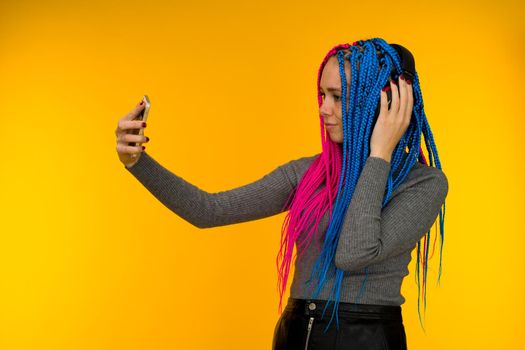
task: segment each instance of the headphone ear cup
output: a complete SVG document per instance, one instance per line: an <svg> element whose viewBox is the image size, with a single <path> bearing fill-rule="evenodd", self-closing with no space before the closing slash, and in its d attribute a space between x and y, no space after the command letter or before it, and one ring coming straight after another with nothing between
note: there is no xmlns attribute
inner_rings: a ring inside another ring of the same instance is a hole
<svg viewBox="0 0 525 350"><path fill-rule="evenodd" d="M410 51L401 45L397 44L390 44L397 52L400 58L400 62L403 70L403 74L407 76L407 78L413 81L413 77L415 76L415 61L413 56ZM392 66L389 77L389 80L386 82L385 87L390 86L390 79L396 81L396 71L394 66ZM380 108L381 102L379 101L378 105L377 105L373 121L372 128L374 127L380 112ZM390 89L386 91L387 94L388 108L390 111L392 100L392 90Z"/></svg>
<svg viewBox="0 0 525 350"><path fill-rule="evenodd" d="M415 74L415 61L414 57L410 51L402 45L396 44L390 44L390 46L394 48L397 52L400 58L401 65L402 67L403 73L409 80L413 81Z"/></svg>

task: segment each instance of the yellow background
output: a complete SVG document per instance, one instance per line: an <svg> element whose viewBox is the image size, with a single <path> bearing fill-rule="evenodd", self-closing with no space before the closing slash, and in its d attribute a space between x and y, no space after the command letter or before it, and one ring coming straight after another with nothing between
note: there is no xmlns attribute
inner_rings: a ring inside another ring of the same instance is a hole
<svg viewBox="0 0 525 350"><path fill-rule="evenodd" d="M135 106L143 94L149 94L152 106L145 134L151 138L145 150L164 166L207 192L225 190L256 180L283 162L321 151L315 84L319 63L333 45L377 36L408 47L415 55L427 114L449 184L441 285L436 287L439 256L436 249L429 272L425 334L418 323L414 255L402 291L407 300L402 309L410 349L513 349L522 344L524 307L523 234L524 113L523 104L524 5L519 1L398 1L355 2L351 1L200 1L196 2L140 1L18 1L0 2L0 90L2 114L0 284L0 349L269 349L277 316L278 292L275 262L284 214L247 223L202 230L192 226L162 205L126 170L117 158L114 132L118 120Z"/></svg>

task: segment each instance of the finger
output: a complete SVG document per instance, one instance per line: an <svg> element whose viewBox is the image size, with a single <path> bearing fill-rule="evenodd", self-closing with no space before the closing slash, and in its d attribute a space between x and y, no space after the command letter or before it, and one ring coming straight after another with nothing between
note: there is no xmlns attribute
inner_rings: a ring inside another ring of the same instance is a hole
<svg viewBox="0 0 525 350"><path fill-rule="evenodd" d="M413 93L413 88L412 84L407 84L407 90L408 98L407 107L408 123L410 123L411 118L413 111L413 104L414 100Z"/></svg>
<svg viewBox="0 0 525 350"><path fill-rule="evenodd" d="M144 143L149 142L149 138L143 135L138 135L127 133L121 135L116 139L120 142L124 142L127 143L131 142L140 143Z"/></svg>
<svg viewBox="0 0 525 350"><path fill-rule="evenodd" d="M121 142L119 142L116 147L117 152L123 154L132 154L143 151L143 146L130 146L125 143Z"/></svg>
<svg viewBox="0 0 525 350"><path fill-rule="evenodd" d="M134 109L127 114L121 119L125 120L132 120L136 118L142 111L144 109L145 105L143 101L140 102L143 104L137 104Z"/></svg>
<svg viewBox="0 0 525 350"><path fill-rule="evenodd" d="M119 122L119 126L120 132L121 134L126 132L127 130L134 129L140 129L145 127L145 122L144 122L140 120L125 120L121 119Z"/></svg>
<svg viewBox="0 0 525 350"><path fill-rule="evenodd" d="M399 114L398 115L402 121L404 117L405 119L407 108L407 84L402 74L398 79L400 98Z"/></svg>
<svg viewBox="0 0 525 350"><path fill-rule="evenodd" d="M392 99L391 106L390 110L393 111L391 112L397 114L399 110L399 90L397 85L391 78L390 83L390 84L392 92Z"/></svg>
<svg viewBox="0 0 525 350"><path fill-rule="evenodd" d="M380 94L380 115L388 112L388 107L387 94L386 90L382 90Z"/></svg>

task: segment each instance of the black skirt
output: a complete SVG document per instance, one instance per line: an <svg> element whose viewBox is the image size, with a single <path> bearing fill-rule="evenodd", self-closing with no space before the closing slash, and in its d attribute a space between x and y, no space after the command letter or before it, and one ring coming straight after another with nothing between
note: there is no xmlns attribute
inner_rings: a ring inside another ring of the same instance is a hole
<svg viewBox="0 0 525 350"><path fill-rule="evenodd" d="M279 350L407 350L406 336L402 318L401 306L344 303L340 302L338 306L338 329L336 323L336 314L332 318L329 328L325 330L332 317L334 302L331 301L323 316L323 311L326 304L325 300L289 298L287 304L275 326L272 349Z"/></svg>

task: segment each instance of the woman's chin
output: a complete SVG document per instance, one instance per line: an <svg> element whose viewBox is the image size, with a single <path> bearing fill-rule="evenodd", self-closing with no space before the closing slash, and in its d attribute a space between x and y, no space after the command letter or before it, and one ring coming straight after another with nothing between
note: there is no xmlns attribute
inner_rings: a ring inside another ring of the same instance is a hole
<svg viewBox="0 0 525 350"><path fill-rule="evenodd" d="M343 143L343 138L339 135L334 135L330 134L330 138L333 142L341 144Z"/></svg>

